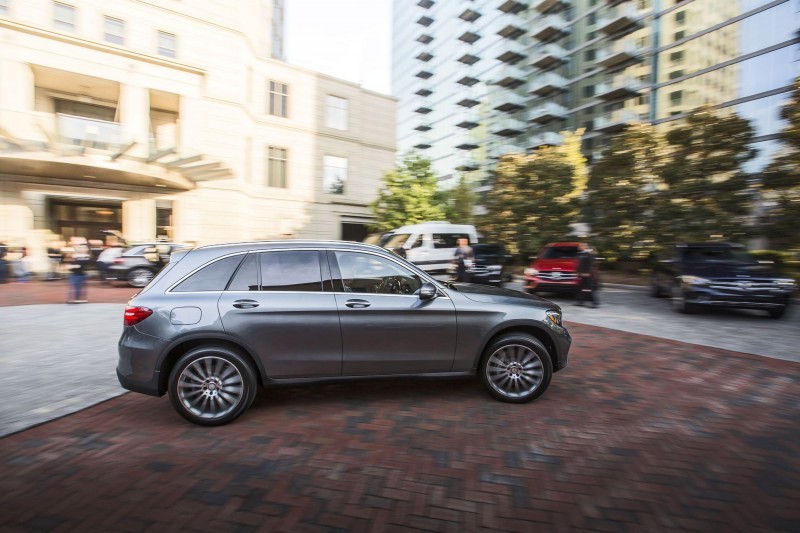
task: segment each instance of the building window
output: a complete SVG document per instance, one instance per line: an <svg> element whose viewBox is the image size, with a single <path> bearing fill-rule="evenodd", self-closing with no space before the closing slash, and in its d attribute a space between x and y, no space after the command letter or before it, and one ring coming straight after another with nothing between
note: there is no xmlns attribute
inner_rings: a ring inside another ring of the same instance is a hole
<svg viewBox="0 0 800 533"><path fill-rule="evenodd" d="M587 61L594 61L596 56L596 52L595 49L588 49L590 50L586 50L584 54L586 62Z"/></svg>
<svg viewBox="0 0 800 533"><path fill-rule="evenodd" d="M325 155L323 162L323 190L328 193L337 194L343 194L347 179L348 159L340 157Z"/></svg>
<svg viewBox="0 0 800 533"><path fill-rule="evenodd" d="M677 11L675 15L675 23L679 25L685 23L686 21L686 11Z"/></svg>
<svg viewBox="0 0 800 533"><path fill-rule="evenodd" d="M158 54L166 57L175 58L177 57L176 50L177 48L176 43L177 39L176 35L168 32L158 31Z"/></svg>
<svg viewBox="0 0 800 533"><path fill-rule="evenodd" d="M54 25L56 29L68 31L75 31L75 9L73 6L54 1Z"/></svg>
<svg viewBox="0 0 800 533"><path fill-rule="evenodd" d="M268 146L267 163L267 184L269 187L282 188L287 188L287 149L276 147Z"/></svg>
<svg viewBox="0 0 800 533"><path fill-rule="evenodd" d="M104 37L105 41L116 44L123 45L124 43L124 21L116 18L106 16L104 23Z"/></svg>
<svg viewBox="0 0 800 533"><path fill-rule="evenodd" d="M583 97L593 97L595 94L595 87L594 85L590 85L588 86L584 86L583 89Z"/></svg>
<svg viewBox="0 0 800 533"><path fill-rule="evenodd" d="M589 14L587 18L587 24L590 25L594 25L596 22L596 14L593 12Z"/></svg>
<svg viewBox="0 0 800 533"><path fill-rule="evenodd" d="M678 41L684 38L685 36L685 30L681 30L674 33L674 41Z"/></svg>
<svg viewBox="0 0 800 533"><path fill-rule="evenodd" d="M272 115L286 118L288 115L288 85L286 84L273 81L269 81L269 114Z"/></svg>
<svg viewBox="0 0 800 533"><path fill-rule="evenodd" d="M348 100L346 99L331 95L327 95L326 100L326 126L334 129L343 130L348 130Z"/></svg>
<svg viewBox="0 0 800 533"><path fill-rule="evenodd" d="M670 80L682 77L684 75L684 71L682 70L677 70L669 73L669 78Z"/></svg>
<svg viewBox="0 0 800 533"><path fill-rule="evenodd" d="M683 59L684 55L684 51L678 51L676 52L672 52L670 55L670 61L675 62L681 62Z"/></svg>
<svg viewBox="0 0 800 533"><path fill-rule="evenodd" d="M672 92L669 96L671 105L680 105L682 104L682 100L683 92L682 90Z"/></svg>

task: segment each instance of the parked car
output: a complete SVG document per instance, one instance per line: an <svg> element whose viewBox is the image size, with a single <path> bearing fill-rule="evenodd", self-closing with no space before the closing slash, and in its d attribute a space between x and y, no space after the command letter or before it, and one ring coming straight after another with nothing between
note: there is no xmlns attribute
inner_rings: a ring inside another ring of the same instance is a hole
<svg viewBox="0 0 800 533"><path fill-rule="evenodd" d="M524 270L524 289L529 293L533 294L539 292L564 292L574 294L578 291L580 280L577 271L580 248L583 243L575 242L557 242L547 244L531 260L529 267Z"/></svg>
<svg viewBox="0 0 800 533"><path fill-rule="evenodd" d="M669 296L677 312L690 313L704 307L722 307L746 309L764 309L772 318L779 318L784 315L796 286L795 281L773 271L769 265L760 263L741 245L729 243L684 243L675 245L670 258L660 260L655 267L651 282L651 294L656 297Z"/></svg>
<svg viewBox="0 0 800 533"><path fill-rule="evenodd" d="M401 257L383 248L364 244L329 241L278 241L206 246L176 253L165 269L128 303L119 347L118 378L125 389L156 396L168 394L175 410L186 419L201 425L220 425L236 419L252 402L260 385L392 376L451 376L477 374L489 393L499 400L516 403L531 401L546 392L553 373L565 368L572 338L562 324L560 308L552 302L517 291L471 284L441 283Z"/></svg>
<svg viewBox="0 0 800 533"><path fill-rule="evenodd" d="M460 238L466 238L471 245L478 242L477 232L475 226L452 224L445 222L427 222L402 227L382 236L379 241L379 245L395 252L429 273L446 273L450 266Z"/></svg>
<svg viewBox="0 0 800 533"><path fill-rule="evenodd" d="M130 286L138 288L146 286L161 269L170 261L170 257L173 252L189 247L188 245L169 242L153 242L134 245L123 252L120 256L116 258L108 269L109 278L127 282Z"/></svg>
<svg viewBox="0 0 800 533"><path fill-rule="evenodd" d="M499 244L475 244L471 246L473 250L475 258L474 265L468 269L471 283L475 283L502 286L503 282L508 281L505 266L510 258L506 253L505 248ZM455 264L451 264L448 273L454 276L455 272Z"/></svg>

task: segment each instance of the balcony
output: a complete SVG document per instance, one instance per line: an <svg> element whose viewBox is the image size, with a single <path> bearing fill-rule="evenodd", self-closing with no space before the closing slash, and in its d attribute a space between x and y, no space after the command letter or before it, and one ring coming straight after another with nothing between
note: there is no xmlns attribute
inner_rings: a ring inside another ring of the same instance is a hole
<svg viewBox="0 0 800 533"><path fill-rule="evenodd" d="M432 129L432 125L428 123L422 123L415 127L414 130L422 132L426 132L431 130Z"/></svg>
<svg viewBox="0 0 800 533"><path fill-rule="evenodd" d="M559 15L536 15L529 20L531 24L530 34L535 38L541 41L550 41L563 36L569 33L570 29L569 25L566 19Z"/></svg>
<svg viewBox="0 0 800 533"><path fill-rule="evenodd" d="M426 139L421 139L418 143L414 145L414 148L421 150L425 150L426 149L431 148L432 145L430 141Z"/></svg>
<svg viewBox="0 0 800 533"><path fill-rule="evenodd" d="M417 42L419 42L423 44L427 44L431 43L434 39L433 35L427 34L420 34L416 39Z"/></svg>
<svg viewBox="0 0 800 533"><path fill-rule="evenodd" d="M508 41L504 49L496 58L496 59L505 63L514 64L527 57L527 53L528 49L520 43L513 41Z"/></svg>
<svg viewBox="0 0 800 533"><path fill-rule="evenodd" d="M557 146L563 143L562 135L554 132L544 132L530 136L528 146L531 149L535 149L547 146Z"/></svg>
<svg viewBox="0 0 800 533"><path fill-rule="evenodd" d="M467 108L472 108L480 103L476 94L466 94L461 96L463 97L457 102L457 105Z"/></svg>
<svg viewBox="0 0 800 533"><path fill-rule="evenodd" d="M547 69L561 64L565 62L567 58L567 51L559 45L551 43L535 48L531 55L531 60L529 64L534 67L542 69Z"/></svg>
<svg viewBox="0 0 800 533"><path fill-rule="evenodd" d="M477 113L464 113L460 118L459 122L455 124L457 127L468 130L474 129L475 127L479 126L479 118Z"/></svg>
<svg viewBox="0 0 800 533"><path fill-rule="evenodd" d="M624 40L622 41L617 41L613 44L600 51L596 60L597 65L604 68L615 68L624 66L635 61L641 60L645 50L642 46L638 46L633 42Z"/></svg>
<svg viewBox="0 0 800 533"><path fill-rule="evenodd" d="M480 163L476 160L468 158L463 160L455 169L458 171L465 172L478 170L480 167Z"/></svg>
<svg viewBox="0 0 800 533"><path fill-rule="evenodd" d="M517 111L524 108L527 104L527 98L523 96L510 91L501 91L502 94L498 94L496 101L499 104L494 107L495 110L509 113Z"/></svg>
<svg viewBox="0 0 800 533"><path fill-rule="evenodd" d="M480 34L471 31L467 31L463 33L457 38L461 41L469 44L473 44L481 38Z"/></svg>
<svg viewBox="0 0 800 533"><path fill-rule="evenodd" d="M473 54L471 50L465 52L456 60L459 62L468 65L473 65L482 59L478 56Z"/></svg>
<svg viewBox="0 0 800 533"><path fill-rule="evenodd" d="M632 0L605 0L605 3L609 6L614 6L620 4L624 2L630 1Z"/></svg>
<svg viewBox="0 0 800 533"><path fill-rule="evenodd" d="M460 19L469 22L473 22L482 16L480 12L469 8L462 12L459 16Z"/></svg>
<svg viewBox="0 0 800 533"><path fill-rule="evenodd" d="M428 79L433 76L433 73L429 71L423 70L421 70L414 75L417 77L423 79Z"/></svg>
<svg viewBox="0 0 800 533"><path fill-rule="evenodd" d="M526 125L520 120L512 118L504 118L492 125L491 132L498 136L509 137L516 137L525 131Z"/></svg>
<svg viewBox="0 0 800 533"><path fill-rule="evenodd" d="M425 27L426 27L430 26L434 21L434 19L428 16L422 16L415 22Z"/></svg>
<svg viewBox="0 0 800 533"><path fill-rule="evenodd" d="M606 35L618 38L628 34L642 27L642 23L640 19L640 13L635 5L629 4L610 8L607 12L598 22L598 30Z"/></svg>
<svg viewBox="0 0 800 533"><path fill-rule="evenodd" d="M470 140L466 140L455 146L456 149L463 150L467 150L467 151L476 149L480 146L474 142L476 141Z"/></svg>
<svg viewBox="0 0 800 533"><path fill-rule="evenodd" d="M493 159L499 159L505 155L514 154L520 154L524 153L524 149L516 145L510 144L502 144L491 147L489 151L489 157Z"/></svg>
<svg viewBox="0 0 800 533"><path fill-rule="evenodd" d="M541 13L557 12L567 8L572 4L572 0L534 0L531 4L530 8Z"/></svg>
<svg viewBox="0 0 800 533"><path fill-rule="evenodd" d="M611 81L597 86L596 96L603 100L609 101L629 98L639 96L643 93L644 84L636 79L624 76L618 76Z"/></svg>
<svg viewBox="0 0 800 533"><path fill-rule="evenodd" d="M534 77L529 88L529 93L540 96L548 95L554 92L566 90L567 86L567 80L562 76L553 72L549 72Z"/></svg>
<svg viewBox="0 0 800 533"><path fill-rule="evenodd" d="M427 114L431 112L432 112L432 108L426 106L422 106L416 109L415 108L415 112L421 114Z"/></svg>
<svg viewBox="0 0 800 533"><path fill-rule="evenodd" d="M512 0L503 0L498 7L499 10L505 13L518 13L525 10L527 8L527 4L523 2Z"/></svg>
<svg viewBox="0 0 800 533"><path fill-rule="evenodd" d="M432 53L427 52L423 52L419 54L414 58L416 59L423 62L429 62L434 57Z"/></svg>
<svg viewBox="0 0 800 533"><path fill-rule="evenodd" d="M565 119L568 112L564 106L549 101L548 103L533 109L528 114L528 120L532 122L541 123L545 123L559 119Z"/></svg>
<svg viewBox="0 0 800 533"><path fill-rule="evenodd" d="M471 87L480 82L480 80L470 75L465 75L457 81L458 84L463 85L467 87Z"/></svg>
<svg viewBox="0 0 800 533"><path fill-rule="evenodd" d="M431 86L419 86L417 90L416 90L414 94L419 96L426 97L430 96L434 92Z"/></svg>
<svg viewBox="0 0 800 533"><path fill-rule="evenodd" d="M619 109L612 112L595 118L594 123L596 131L607 133L617 132L622 130L633 123L639 122L641 118L638 114L628 109Z"/></svg>
<svg viewBox="0 0 800 533"><path fill-rule="evenodd" d="M496 76L493 82L495 84L504 87L513 88L523 84L528 77L528 74L521 68L515 65L508 64L504 64L497 72Z"/></svg>
<svg viewBox="0 0 800 533"><path fill-rule="evenodd" d="M508 24L498 31L496 34L507 39L515 40L526 33L528 30L520 25L514 24Z"/></svg>
<svg viewBox="0 0 800 533"><path fill-rule="evenodd" d="M418 6L423 8L425 9L429 9L433 6L435 2L432 0L419 0L417 4Z"/></svg>

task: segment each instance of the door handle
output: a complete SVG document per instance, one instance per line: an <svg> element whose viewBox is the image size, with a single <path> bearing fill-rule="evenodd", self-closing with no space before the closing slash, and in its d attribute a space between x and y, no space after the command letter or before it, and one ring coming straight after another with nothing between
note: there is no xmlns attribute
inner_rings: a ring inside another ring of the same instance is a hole
<svg viewBox="0 0 800 533"><path fill-rule="evenodd" d="M260 303L256 302L258 301L245 299L246 300L237 300L233 302L233 307L241 309L246 309L258 307Z"/></svg>
<svg viewBox="0 0 800 533"><path fill-rule="evenodd" d="M372 305L368 301L360 299L352 299L346 301L345 305L349 308L366 308Z"/></svg>

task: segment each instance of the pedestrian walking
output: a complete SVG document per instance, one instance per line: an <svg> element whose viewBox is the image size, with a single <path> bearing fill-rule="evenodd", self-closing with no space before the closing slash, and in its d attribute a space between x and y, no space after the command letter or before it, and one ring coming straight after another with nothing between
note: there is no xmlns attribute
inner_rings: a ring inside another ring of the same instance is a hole
<svg viewBox="0 0 800 533"><path fill-rule="evenodd" d="M90 250L87 245L83 244L74 245L72 254L69 260L68 267L70 271L69 277L70 287L67 303L87 303L86 286L86 282L87 274L86 269L91 260Z"/></svg>
<svg viewBox="0 0 800 533"><path fill-rule="evenodd" d="M26 283L30 281L31 277L31 273L28 267L28 261L29 261L26 247L22 247L20 250L20 256L14 264L16 277L18 283Z"/></svg>
<svg viewBox="0 0 800 533"><path fill-rule="evenodd" d="M473 268L475 259L474 252L467 238L458 238L458 248L456 249L454 259L456 275L456 281L461 282L469 282L471 277L471 269Z"/></svg>
<svg viewBox="0 0 800 533"><path fill-rule="evenodd" d="M580 280L576 305L583 306L585 302L589 302L593 308L599 307L599 302L595 293L597 278L597 273L595 257L593 252L587 245L583 243L579 245L579 258L577 268L577 272Z"/></svg>

